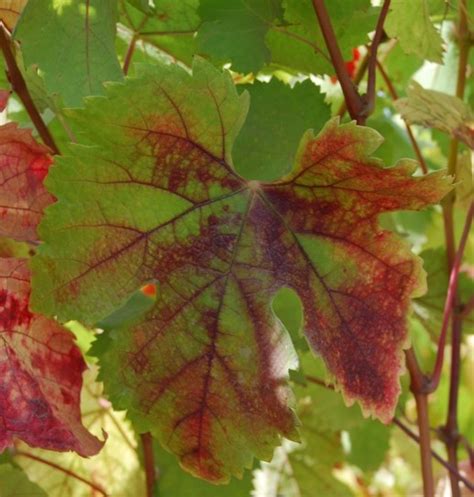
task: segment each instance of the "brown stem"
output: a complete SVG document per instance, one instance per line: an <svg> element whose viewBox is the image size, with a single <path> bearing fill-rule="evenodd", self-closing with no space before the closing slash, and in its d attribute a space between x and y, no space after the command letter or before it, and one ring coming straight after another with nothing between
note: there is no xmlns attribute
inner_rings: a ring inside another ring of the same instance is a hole
<svg viewBox="0 0 474 497"><path fill-rule="evenodd" d="M458 469L458 460L457 451L459 442L458 423L458 401L461 367L462 320L459 313L455 311L452 317L451 356L450 384L449 389L448 411L446 423L443 429L449 463ZM459 47L459 56L456 89L456 95L461 101L464 97L466 79L466 74L470 45L467 12L467 0L460 0L458 6L458 21L457 32ZM448 262L448 271L451 272L455 261L454 210L455 189L447 197L443 203L443 215L445 231L446 247ZM451 140L448 161L448 171L455 179L458 153L458 140ZM451 491L452 497L460 497L461 493L458 480L450 476ZM459 302L458 297L455 293L453 306L458 310Z"/></svg>
<svg viewBox="0 0 474 497"><path fill-rule="evenodd" d="M60 153L49 130L43 120L33 101L21 72L18 66L12 51L10 36L4 26L0 24L0 45L6 64L8 71L8 77L13 89L20 99L44 143L49 147L54 154Z"/></svg>
<svg viewBox="0 0 474 497"><path fill-rule="evenodd" d="M82 482L87 485L91 488L98 492L105 497L108 495L103 488L96 484L82 477L76 473L53 462L47 460L35 455L19 450L14 450L14 455L28 458L36 461L51 467L64 473L70 477Z"/></svg>
<svg viewBox="0 0 474 497"><path fill-rule="evenodd" d="M324 0L312 0L313 5L326 45L343 92L349 114L351 118L362 124L365 119L362 116L364 110L364 106L361 98L348 72L344 61L327 11L325 5Z"/></svg>
<svg viewBox="0 0 474 497"><path fill-rule="evenodd" d="M368 51L361 60L357 67L356 73L353 79L354 84L358 87L364 76L366 72L368 65L369 55ZM343 117L347 109L345 100L343 100L340 107L337 112L336 115Z"/></svg>
<svg viewBox="0 0 474 497"><path fill-rule="evenodd" d="M448 470L449 474L461 482L463 482L469 490L474 491L474 484L468 480L453 466L447 462L433 450L431 448L431 456L437 461L444 467ZM420 444L420 438L409 428L399 419L395 417L392 421L393 424L397 426L408 436L417 443Z"/></svg>
<svg viewBox="0 0 474 497"><path fill-rule="evenodd" d="M125 57L123 67L123 71L124 75L127 75L131 61L138 39L138 35L134 34L132 38Z"/></svg>
<svg viewBox="0 0 474 497"><path fill-rule="evenodd" d="M411 348L405 352L407 366L411 380L410 388L415 398L417 413L417 420L419 431L419 442L421 465L423 484L423 497L434 497L435 490L431 458L431 449L430 432L428 410L428 397L425 389L426 385L426 378L421 371L413 349Z"/></svg>
<svg viewBox="0 0 474 497"><path fill-rule="evenodd" d="M370 46L368 66L367 94L365 98L366 100L366 111L368 116L373 111L375 104L375 92L377 56L378 47L382 40L384 35L383 28L386 17L387 16L391 0L385 0L382 6L377 22L375 33Z"/></svg>
<svg viewBox="0 0 474 497"><path fill-rule="evenodd" d="M444 354L446 338L452 312L454 308L454 302L457 290L458 279L462 260L474 213L474 201L470 206L465 222L459 246L454 259L450 275L447 294L445 302L441 331L439 336L436 361L429 385L429 392L435 391L438 386L440 380L444 359ZM457 319L460 319L459 314Z"/></svg>
<svg viewBox="0 0 474 497"><path fill-rule="evenodd" d="M410 125L405 119L403 119L405 124L408 135L416 156L420 164L423 173L426 174L428 173L428 168L425 160L422 154L418 144L415 138ZM397 92L382 64L377 60L377 67L386 85L392 100L398 100L399 97Z"/></svg>
<svg viewBox="0 0 474 497"><path fill-rule="evenodd" d="M146 485L147 497L153 497L156 477L155 465L154 461L153 442L152 435L148 432L141 434L141 438L143 449L145 473L146 477Z"/></svg>

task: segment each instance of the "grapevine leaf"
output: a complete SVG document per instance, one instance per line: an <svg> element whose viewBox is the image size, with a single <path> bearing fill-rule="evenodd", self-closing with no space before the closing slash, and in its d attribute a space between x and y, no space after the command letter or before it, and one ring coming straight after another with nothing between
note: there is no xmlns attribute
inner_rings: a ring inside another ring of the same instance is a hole
<svg viewBox="0 0 474 497"><path fill-rule="evenodd" d="M65 104L71 106L80 105L84 96L103 93L102 81L119 80L122 75L114 47L117 12L117 0L90 0L86 2L71 2L67 0L37 0L27 4L15 30L15 38L21 42L22 52L26 67L36 63L44 73L45 84L49 91L60 93Z"/></svg>
<svg viewBox="0 0 474 497"><path fill-rule="evenodd" d="M16 24L20 15L28 0L0 0L0 19L10 32L12 31Z"/></svg>
<svg viewBox="0 0 474 497"><path fill-rule="evenodd" d="M201 0L198 12L203 22L198 31L197 39L201 52L210 55L219 61L231 61L233 70L241 72L256 72L266 63L270 61L270 52L265 43L265 37L275 18L281 17L281 0L228 0L224 3L220 0Z"/></svg>
<svg viewBox="0 0 474 497"><path fill-rule="evenodd" d="M417 314L430 331L437 337L443 316L447 290L449 281L446 253L442 248L424 250L420 255L423 259L425 269L427 273L427 282L428 290L426 294L418 298L414 302ZM458 286L458 292L462 302L467 302L474 293L474 278L466 271L461 271L459 275ZM471 313L465 317L467 330L474 325L474 312Z"/></svg>
<svg viewBox="0 0 474 497"><path fill-rule="evenodd" d="M0 467L0 497L17 497L21 496L34 497L47 497L47 494L37 485L29 480L27 476L23 471L8 464L2 464Z"/></svg>
<svg viewBox="0 0 474 497"><path fill-rule="evenodd" d="M419 209L438 200L451 188L441 172L418 178L410 177L417 164L406 160L387 170L379 160L368 157L380 142L380 136L369 128L329 121L317 137L309 130L302 138L292 172L271 184L245 180L234 172L230 150L247 111L247 94L238 95L230 77L198 58L192 76L176 65L143 68L142 77L110 86L107 98L91 99L86 109L73 112L83 130L82 141L96 146L73 146L74 155L61 159L48 176L48 187L59 201L50 207L41 228L43 244L35 261L34 307L46 314L93 323L115 310L138 288L152 280L159 281L157 302L144 318L129 329L109 332L110 348L101 356L102 374L114 402L121 408L127 408L142 429L152 431L166 448L179 455L182 465L193 473L214 481L224 481L251 464L252 455L268 459L280 435L296 438L295 419L289 407L288 370L295 367L294 352L287 333L270 308L272 297L284 285L297 292L304 306L304 332L313 349L322 355L349 403L357 399L366 412L390 421L398 397L402 350L407 340L405 317L411 297L425 289L420 261L396 235L378 228L377 214L398 209Z"/></svg>
<svg viewBox="0 0 474 497"><path fill-rule="evenodd" d="M354 405L349 407L345 405L344 401L339 392L329 388L324 388L324 384L329 385L334 383L334 378L328 371L320 357L315 357L309 352L304 352L299 354L300 360L300 368L307 380L303 386L299 384L294 386L295 395L299 399L306 398L309 394L313 400L311 407L311 416L317 420L317 425L321 431L328 432L334 432L344 430L349 430L358 427L364 422L364 418L358 407ZM321 380L322 384L315 384L311 379Z"/></svg>
<svg viewBox="0 0 474 497"><path fill-rule="evenodd" d="M21 466L31 480L35 482L47 492L48 497L87 497L99 495L98 491L93 491L88 484L77 479L78 476L104 490L106 494L115 497L135 497L145 495L145 478L141 468L135 435L124 413L114 411L103 395L103 385L97 381L97 368L90 368L84 375L84 385L81 403L82 418L85 428L98 435L104 430L108 433L108 440L99 454L89 458L80 458L75 453L61 454L39 449L32 449L21 443L15 443L17 453L14 457L15 462ZM46 461L53 464L48 465L40 461ZM68 469L66 472L59 468Z"/></svg>
<svg viewBox="0 0 474 497"><path fill-rule="evenodd" d="M120 21L140 40L155 47L162 52L174 59L190 65L193 55L197 52L195 34L201 22L197 13L198 0L182 0L178 2L174 0L160 1L155 8L147 11L139 10L125 1L121 0L119 5L120 13Z"/></svg>
<svg viewBox="0 0 474 497"><path fill-rule="evenodd" d="M292 88L273 78L269 83L262 83L258 81L251 85L244 85L245 90L249 92L251 100L251 106L243 127L236 140L233 150L233 155L236 171L246 178L267 181L279 178L290 170L294 160L294 155L303 132L310 128L320 129L330 116L329 108L324 102L324 96L319 92L317 87L309 81L297 84Z"/></svg>
<svg viewBox="0 0 474 497"><path fill-rule="evenodd" d="M302 421L301 435L303 443L299 444L285 440L282 446L277 448L271 463L262 463L261 468L255 472L254 481L254 497L262 497L281 495L288 497L312 497L316 495L336 497L346 497L349 493L349 489L334 477L333 472L336 465L343 462L344 458L339 432L325 432L318 423L319 419L313 415L312 410L315 403L307 396L299 401L298 414Z"/></svg>
<svg viewBox="0 0 474 497"><path fill-rule="evenodd" d="M44 208L54 200L43 186L43 180L52 161L45 146L38 144L31 135L31 131L26 129L19 129L16 124L10 123L0 127L0 220L0 236L9 237L21 241L33 241L37 240L36 228L42 216Z"/></svg>
<svg viewBox="0 0 474 497"><path fill-rule="evenodd" d="M103 445L82 426L80 419L79 404L83 370L85 365L80 352L74 343L71 334L51 319L31 313L28 308L30 289L30 274L24 259L0 259L0 452L13 443L14 438L20 438L32 446L61 451L73 450L84 456L95 455Z"/></svg>
<svg viewBox="0 0 474 497"><path fill-rule="evenodd" d="M441 36L431 21L427 1L425 0L393 0L384 26L387 33L392 37L398 38L400 44L403 50L407 54L416 54L422 59L427 59L431 61L441 63L443 53Z"/></svg>
<svg viewBox="0 0 474 497"><path fill-rule="evenodd" d="M404 95L407 85L415 73L422 65L423 61L414 54L409 55L405 54L399 44L397 43L388 53L383 63L383 67L390 76L392 82L397 89L400 95ZM386 86L382 78L378 78L377 83L384 87Z"/></svg>
<svg viewBox="0 0 474 497"><path fill-rule="evenodd" d="M365 420L362 424L349 430L351 449L347 461L356 465L364 471L372 471L377 469L382 464L389 449L389 443L391 430L389 426L384 425L377 421L371 420Z"/></svg>
<svg viewBox="0 0 474 497"><path fill-rule="evenodd" d="M283 4L284 10L284 22L274 24L267 34L265 41L271 52L271 61L276 64L292 70L300 72L320 74L333 74L334 70L317 20L311 0L285 0ZM352 48L365 43L369 40L367 33L373 30L377 19L376 14L377 10L370 7L370 0L333 0L327 3L327 7L343 57L347 60L352 59ZM356 24L359 29L351 29Z"/></svg>
<svg viewBox="0 0 474 497"><path fill-rule="evenodd" d="M441 92L425 89L416 82L412 82L407 91L408 97L397 100L394 105L400 113L408 122L438 129L465 143L465 144L474 149L474 116L469 106L458 98Z"/></svg>

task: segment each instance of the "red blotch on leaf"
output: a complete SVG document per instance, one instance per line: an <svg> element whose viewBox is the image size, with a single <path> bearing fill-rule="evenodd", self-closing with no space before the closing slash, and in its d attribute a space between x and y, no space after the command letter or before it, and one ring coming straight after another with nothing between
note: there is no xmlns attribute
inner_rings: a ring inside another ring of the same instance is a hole
<svg viewBox="0 0 474 497"><path fill-rule="evenodd" d="M157 288L155 284L151 283L145 285L141 288L141 292L146 296L152 298L156 298L157 292Z"/></svg>

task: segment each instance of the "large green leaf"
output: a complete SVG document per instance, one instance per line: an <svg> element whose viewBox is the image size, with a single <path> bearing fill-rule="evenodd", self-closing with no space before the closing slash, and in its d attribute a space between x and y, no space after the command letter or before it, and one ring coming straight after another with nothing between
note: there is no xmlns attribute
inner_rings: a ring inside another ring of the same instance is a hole
<svg viewBox="0 0 474 497"><path fill-rule="evenodd" d="M104 93L102 82L121 79L121 72L115 52L114 44L117 15L117 0L82 0L72 2L68 0L35 0L27 4L15 30L15 38L21 42L22 51L26 67L36 63L44 73L45 84L49 91L60 93L65 104L71 106L79 106L84 96Z"/></svg>
<svg viewBox="0 0 474 497"><path fill-rule="evenodd" d="M112 312L138 288L153 279L159 282L158 297L152 310L130 328L108 332L109 347L101 356L102 374L112 398L119 408L127 408L141 429L152 431L165 447L179 455L183 467L198 475L220 483L252 464L252 457L269 458L280 437L297 438L287 381L288 369L295 367L294 351L287 333L271 309L272 296L285 285L297 292L304 306L304 332L313 349L322 355L349 403L357 399L365 410L388 422L398 398L402 351L407 339L406 318L411 295L419 295L425 286L420 261L397 236L378 227L377 214L398 209L419 209L443 196L450 188L442 172L418 178L410 177L416 164L406 160L389 169L368 155L380 144L380 135L368 128L331 120L317 136L308 131L302 138L291 173L271 183L244 180L232 169L231 148L247 112L248 95L238 95L229 75L198 59L191 75L175 65L145 68L142 77L109 87L107 98L90 99L85 110L73 113L84 132L80 140L93 146L78 145L49 172L48 187L59 201L49 209L41 228L43 244L35 261L34 307L47 314L93 323Z"/></svg>

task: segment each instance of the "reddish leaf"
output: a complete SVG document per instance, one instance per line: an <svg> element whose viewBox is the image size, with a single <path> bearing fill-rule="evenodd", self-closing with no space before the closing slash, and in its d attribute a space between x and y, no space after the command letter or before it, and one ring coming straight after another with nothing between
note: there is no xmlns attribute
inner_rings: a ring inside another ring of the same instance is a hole
<svg viewBox="0 0 474 497"><path fill-rule="evenodd" d="M43 182L52 160L48 153L48 149L34 140L30 130L18 128L16 124L10 123L0 127L0 236L10 237L22 241L37 241L36 228L41 218L44 208L53 201L53 197L44 189Z"/></svg>
<svg viewBox="0 0 474 497"><path fill-rule="evenodd" d="M30 286L29 280L30 276L25 260L15 259L0 259L0 452L13 443L13 438L19 438L33 446L62 451L73 450L84 456L96 454L103 445L82 426L79 407L82 376L85 366L80 352L73 341L72 335L53 320L31 313L28 309Z"/></svg>
<svg viewBox="0 0 474 497"><path fill-rule="evenodd" d="M108 98L97 99L76 114L85 138L98 147L79 147L48 175L48 185L60 201L49 209L41 230L46 242L36 260L36 308L66 320L75 317L92 322L115 310L129 295L149 281L159 281L154 308L130 329L110 333L100 353L103 378L114 402L159 437L164 445L179 456L184 467L202 477L219 482L251 465L252 457L269 458L279 435L295 438L295 420L290 408L287 372L294 364L294 352L287 334L271 310L271 300L280 287L287 286L298 292L305 309L304 331L314 350L322 355L349 402L357 399L367 412L389 422L398 397L402 350L407 341L406 316L412 295L419 295L425 286L420 261L397 236L379 228L377 214L398 209L419 209L440 199L450 188L442 172L419 178L411 177L416 164L407 160L388 170L368 155L380 145L380 136L370 128L330 121L316 138L310 131L303 137L292 173L273 184L244 180L233 171L230 150L247 108L246 94L238 96L230 79L203 62L195 62L193 78L176 66L160 67L135 80L109 88Z"/></svg>

